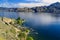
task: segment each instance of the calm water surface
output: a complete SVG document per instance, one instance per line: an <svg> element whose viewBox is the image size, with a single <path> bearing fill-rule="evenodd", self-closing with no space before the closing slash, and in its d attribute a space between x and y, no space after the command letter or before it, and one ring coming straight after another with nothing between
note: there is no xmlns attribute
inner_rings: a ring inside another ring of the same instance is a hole
<svg viewBox="0 0 60 40"><path fill-rule="evenodd" d="M39 34L38 33L39 37L39 40L60 40L60 17L55 17L48 13L22 13L10 12L0 12L0 16L3 17L15 18L15 19L19 17L21 17L21 18L26 20L25 24L24 25L28 27L31 27L36 30Z"/></svg>

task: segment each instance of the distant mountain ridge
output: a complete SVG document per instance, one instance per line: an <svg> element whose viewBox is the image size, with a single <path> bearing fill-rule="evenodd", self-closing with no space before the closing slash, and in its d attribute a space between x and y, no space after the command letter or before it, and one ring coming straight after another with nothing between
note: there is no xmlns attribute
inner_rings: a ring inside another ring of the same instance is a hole
<svg viewBox="0 0 60 40"><path fill-rule="evenodd" d="M49 6L60 7L60 3L58 2L52 4Z"/></svg>
<svg viewBox="0 0 60 40"><path fill-rule="evenodd" d="M5 12L3 11L8 12L37 12L50 13L60 13L60 2L55 2L57 3L54 3L48 6L44 6L36 7L29 8L25 7L26 8L6 8L0 7L0 13L1 11Z"/></svg>

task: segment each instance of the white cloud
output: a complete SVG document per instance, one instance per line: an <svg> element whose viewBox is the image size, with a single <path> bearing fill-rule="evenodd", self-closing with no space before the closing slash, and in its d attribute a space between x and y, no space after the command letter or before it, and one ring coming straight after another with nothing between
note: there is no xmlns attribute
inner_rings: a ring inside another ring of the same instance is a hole
<svg viewBox="0 0 60 40"><path fill-rule="evenodd" d="M31 7L40 6L49 5L56 2L60 2L60 0L27 0L30 1L35 1L39 3L20 3L17 5L24 7Z"/></svg>
<svg viewBox="0 0 60 40"><path fill-rule="evenodd" d="M60 2L60 0L42 0L42 2L52 4L50 3Z"/></svg>
<svg viewBox="0 0 60 40"><path fill-rule="evenodd" d="M7 1L4 3L0 3L0 7L31 7L40 6L49 5L56 2L60 2L60 0L25 0L27 1L31 1L31 3L8 3ZM36 2L37 2L37 3L36 4Z"/></svg>
<svg viewBox="0 0 60 40"><path fill-rule="evenodd" d="M41 2L41 0L27 0L25 1L36 2Z"/></svg>
<svg viewBox="0 0 60 40"><path fill-rule="evenodd" d="M0 7L31 7L42 6L46 5L48 4L42 3L15 3L17 4L13 3L2 3L1 2Z"/></svg>
<svg viewBox="0 0 60 40"><path fill-rule="evenodd" d="M18 5L22 7L30 7L41 6L48 5L44 3L19 3Z"/></svg>
<svg viewBox="0 0 60 40"><path fill-rule="evenodd" d="M60 2L60 0L27 0L25 1L37 2L42 3L40 2L45 3L52 4L50 3Z"/></svg>

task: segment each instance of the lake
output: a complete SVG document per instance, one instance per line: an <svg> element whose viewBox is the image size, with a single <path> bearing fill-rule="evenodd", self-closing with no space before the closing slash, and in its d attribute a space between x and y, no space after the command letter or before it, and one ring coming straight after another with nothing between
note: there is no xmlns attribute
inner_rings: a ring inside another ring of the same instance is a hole
<svg viewBox="0 0 60 40"><path fill-rule="evenodd" d="M55 16L53 16L50 13L26 13L26 12L25 13L24 12L0 12L0 15L2 17L14 18L15 20L16 18L21 17L22 19L25 19L26 22L25 22L25 24L24 24L25 26L33 28L35 30L38 32L38 37L36 37L38 40L60 40L60 17L55 17ZM40 37L38 38L38 37Z"/></svg>

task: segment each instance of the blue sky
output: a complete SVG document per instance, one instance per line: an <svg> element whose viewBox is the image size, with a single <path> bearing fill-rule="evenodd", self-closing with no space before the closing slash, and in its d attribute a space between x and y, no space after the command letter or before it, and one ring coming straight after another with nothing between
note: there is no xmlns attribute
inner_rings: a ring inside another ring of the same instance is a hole
<svg viewBox="0 0 60 40"><path fill-rule="evenodd" d="M56 2L60 2L60 0L0 0L0 7L32 7L39 6L50 5L52 3Z"/></svg>
<svg viewBox="0 0 60 40"><path fill-rule="evenodd" d="M0 3L6 2L15 3L32 3L30 2L36 3L41 0L0 0Z"/></svg>

